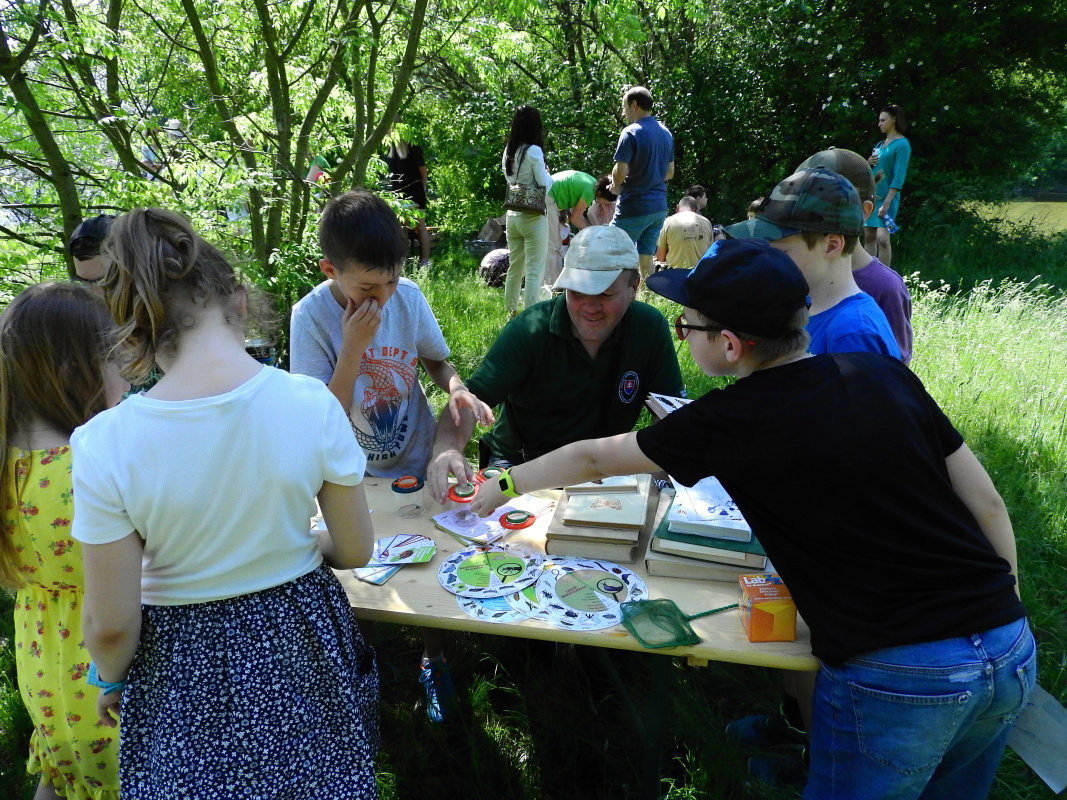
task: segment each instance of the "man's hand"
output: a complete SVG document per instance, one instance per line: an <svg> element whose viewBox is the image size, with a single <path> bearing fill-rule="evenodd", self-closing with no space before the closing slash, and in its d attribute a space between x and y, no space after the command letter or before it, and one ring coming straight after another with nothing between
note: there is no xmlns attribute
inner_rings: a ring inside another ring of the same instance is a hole
<svg viewBox="0 0 1067 800"><path fill-rule="evenodd" d="M474 471L461 451L454 449L449 449L436 454L428 464L426 484L432 497L439 503L446 502L449 485L448 476L453 474L460 484L470 483L474 481Z"/></svg>
<svg viewBox="0 0 1067 800"><path fill-rule="evenodd" d="M461 413L461 408L469 408L479 425L488 426L495 424L495 417L490 407L483 402L475 395L465 388L461 388L451 393L447 405L448 410L456 426L460 425L462 420Z"/></svg>
<svg viewBox="0 0 1067 800"><path fill-rule="evenodd" d="M381 307L376 300L368 298L358 308L350 298L342 317L342 348L349 353L362 355L370 344L381 323Z"/></svg>
<svg viewBox="0 0 1067 800"><path fill-rule="evenodd" d="M489 480L479 485L477 495L470 505L471 510L481 518L489 516L498 508L507 503L508 499L500 490L496 480Z"/></svg>

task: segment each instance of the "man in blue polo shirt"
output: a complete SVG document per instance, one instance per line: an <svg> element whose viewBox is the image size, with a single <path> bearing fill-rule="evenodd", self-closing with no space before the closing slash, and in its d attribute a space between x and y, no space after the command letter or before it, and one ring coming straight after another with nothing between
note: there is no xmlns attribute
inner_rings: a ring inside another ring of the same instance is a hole
<svg viewBox="0 0 1067 800"><path fill-rule="evenodd" d="M612 224L624 230L636 244L642 277L647 277L651 271L659 233L668 212L666 183L674 174L673 138L669 130L652 115L653 98L645 87L633 87L624 94L622 101L624 115L629 124L621 133L615 154L609 189L620 196Z"/></svg>

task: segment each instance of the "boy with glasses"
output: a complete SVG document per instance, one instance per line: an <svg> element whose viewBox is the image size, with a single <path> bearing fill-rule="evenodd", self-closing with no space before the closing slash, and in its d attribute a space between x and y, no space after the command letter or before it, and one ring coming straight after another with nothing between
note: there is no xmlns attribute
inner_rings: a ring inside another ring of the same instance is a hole
<svg viewBox="0 0 1067 800"><path fill-rule="evenodd" d="M1012 724L1027 703L1036 681L1036 649L1017 590L1015 537L1004 504L983 467L916 376L895 358L864 352L811 355L808 351L809 284L791 259L762 241L717 241L693 271L667 270L649 277L649 289L684 306L676 330L686 336L692 358L705 374L737 376L732 386L710 392L639 432L578 442L506 471L499 481L483 483L471 510L484 517L509 497L543 488L663 469L688 487L710 474L717 477L735 501L788 586L811 632L812 653L822 660L814 698L807 800L889 800L986 797ZM796 512L815 503L820 512L810 520Z"/></svg>

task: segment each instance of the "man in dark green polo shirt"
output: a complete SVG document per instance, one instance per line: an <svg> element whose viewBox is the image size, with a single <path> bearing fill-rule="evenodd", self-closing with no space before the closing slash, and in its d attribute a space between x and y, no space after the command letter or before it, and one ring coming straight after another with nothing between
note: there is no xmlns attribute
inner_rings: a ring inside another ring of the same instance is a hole
<svg viewBox="0 0 1067 800"><path fill-rule="evenodd" d="M565 292L526 310L504 327L466 387L491 407L501 406L498 422L480 442L482 464L518 464L572 442L631 431L650 392L681 396L684 390L668 324L660 311L635 299L640 279L638 253L630 237L617 227L597 226L585 229L574 238L566 256L565 267L552 289ZM474 430L474 420L464 408L455 417L446 410L439 417L432 458L427 471L427 482L433 496L443 500L449 473L469 482L474 474L462 451Z"/></svg>

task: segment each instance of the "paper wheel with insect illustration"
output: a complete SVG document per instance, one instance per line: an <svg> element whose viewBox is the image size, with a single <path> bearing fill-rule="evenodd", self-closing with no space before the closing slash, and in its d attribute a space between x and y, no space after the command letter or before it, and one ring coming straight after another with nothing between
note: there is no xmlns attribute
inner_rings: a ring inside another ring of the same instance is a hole
<svg viewBox="0 0 1067 800"><path fill-rule="evenodd" d="M622 622L623 617L620 607L623 602L639 600L647 597L647 588L643 580L629 569L607 561L588 559L554 557L545 567L537 583L537 602L546 613L542 620L557 627L581 630L596 630L611 627Z"/></svg>
<svg viewBox="0 0 1067 800"><path fill-rule="evenodd" d="M510 607L527 618L532 618L549 625L553 624L549 614L540 604L537 597L537 585L533 584L516 593L507 595L503 598Z"/></svg>
<svg viewBox="0 0 1067 800"><path fill-rule="evenodd" d="M525 556L495 548L472 547L456 552L444 561L438 571L438 578L443 588L457 595L468 597L491 598L512 594L536 582L542 571L542 558L535 556Z"/></svg>
<svg viewBox="0 0 1067 800"><path fill-rule="evenodd" d="M503 597L482 598L478 597L466 597L457 595L456 599L459 606L465 613L474 618L483 621L497 623L507 623L520 622L529 618L529 614L513 606Z"/></svg>

